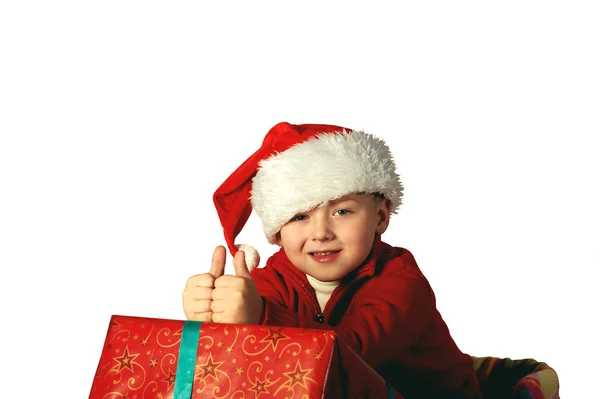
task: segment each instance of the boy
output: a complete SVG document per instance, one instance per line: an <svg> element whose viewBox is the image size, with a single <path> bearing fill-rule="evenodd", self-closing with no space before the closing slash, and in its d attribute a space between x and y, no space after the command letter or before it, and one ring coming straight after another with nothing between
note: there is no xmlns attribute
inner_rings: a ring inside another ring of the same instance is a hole
<svg viewBox="0 0 600 399"><path fill-rule="evenodd" d="M295 125L280 123L268 132L260 149L241 165L215 192L214 199L229 250L234 256L235 276L223 275L225 263L225 247L216 247L210 272L190 277L183 294L183 305L187 319L225 323L244 323L301 327L333 330L405 398L480 398L480 393L471 358L457 347L436 307L434 293L409 251L383 243L381 237L401 203L403 189L387 144L374 136L332 125ZM265 268L257 268L259 256L253 249L236 246L234 241L253 209L259 214L268 241L282 248L267 261Z"/></svg>

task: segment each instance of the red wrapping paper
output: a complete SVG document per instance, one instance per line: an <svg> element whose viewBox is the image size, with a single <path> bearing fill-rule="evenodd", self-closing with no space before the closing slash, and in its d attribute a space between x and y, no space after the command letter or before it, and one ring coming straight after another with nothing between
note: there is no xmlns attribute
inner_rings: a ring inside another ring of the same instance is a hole
<svg viewBox="0 0 600 399"><path fill-rule="evenodd" d="M381 377L331 331L269 326L202 323L197 348L191 398L398 398L402 397L390 388ZM173 320L113 315L111 319L90 394L89 399L175 399L173 393L177 375L177 366L184 322L179 320Z"/></svg>

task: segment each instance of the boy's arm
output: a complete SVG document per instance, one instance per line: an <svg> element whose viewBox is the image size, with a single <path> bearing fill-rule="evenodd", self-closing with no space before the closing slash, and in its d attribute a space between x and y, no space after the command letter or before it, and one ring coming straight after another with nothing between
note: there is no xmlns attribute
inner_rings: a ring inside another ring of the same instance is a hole
<svg viewBox="0 0 600 399"><path fill-rule="evenodd" d="M396 274L377 277L368 282L356 295L356 305L352 314L345 315L340 324L332 329L347 343L368 363L374 367L393 359L413 345L422 336L433 319L435 312L435 299L428 283L422 278L407 271L403 271ZM327 328L321 325L310 328Z"/></svg>
<svg viewBox="0 0 600 399"><path fill-rule="evenodd" d="M302 327L332 330L370 365L375 367L392 359L412 345L425 332L435 313L435 298L429 284L424 278L396 265L390 265L397 272L389 273L372 278L355 294L354 305L350 307L350 312L345 315L338 326L330 326L312 321L303 320ZM277 284L259 284L263 287L273 287L261 290L264 303L263 314L260 319L261 324L293 326L300 326L300 321L297 315L288 309L276 287ZM405 255L390 262L414 261L409 253ZM262 274L261 278L274 277L267 274Z"/></svg>
<svg viewBox="0 0 600 399"><path fill-rule="evenodd" d="M298 316L287 309L289 304L283 298L289 298L289 293L286 285L282 277L273 269L268 267L255 269L251 272L251 276L257 287L263 301L263 307L258 324L265 325L272 325L298 327Z"/></svg>

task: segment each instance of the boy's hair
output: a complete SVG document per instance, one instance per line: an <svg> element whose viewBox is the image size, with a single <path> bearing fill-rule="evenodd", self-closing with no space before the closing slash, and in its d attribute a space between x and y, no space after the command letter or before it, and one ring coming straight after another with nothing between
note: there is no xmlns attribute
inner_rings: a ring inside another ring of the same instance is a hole
<svg viewBox="0 0 600 399"><path fill-rule="evenodd" d="M376 205L377 205L386 198L384 194L378 193L371 193L371 195L375 204Z"/></svg>
<svg viewBox="0 0 600 399"><path fill-rule="evenodd" d="M230 252L234 254L238 251L234 241L254 209L261 220L266 238L273 245L276 241L276 232L296 214L312 209L319 204L353 193L379 193L374 197L387 198L390 202L390 213L395 215L401 204L403 188L397 173L394 160L386 143L373 135L339 126L310 124L294 125L285 122L275 125L265 136L262 146L235 171L216 191L213 198Z"/></svg>

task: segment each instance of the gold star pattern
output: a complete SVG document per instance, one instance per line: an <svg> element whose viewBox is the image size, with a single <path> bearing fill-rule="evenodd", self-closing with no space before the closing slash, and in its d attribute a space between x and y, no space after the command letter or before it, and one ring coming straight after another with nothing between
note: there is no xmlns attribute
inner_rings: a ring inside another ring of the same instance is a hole
<svg viewBox="0 0 600 399"><path fill-rule="evenodd" d="M310 349L306 349L305 352L307 355L311 353L311 350Z"/></svg>
<svg viewBox="0 0 600 399"><path fill-rule="evenodd" d="M209 353L208 359L207 360L205 364L199 366L199 367L203 373L201 380L205 380L208 376L214 377L213 378L218 381L218 378L216 373L217 369L225 362L214 362L212 357L212 353Z"/></svg>
<svg viewBox="0 0 600 399"><path fill-rule="evenodd" d="M236 373L237 375L241 375L243 374L243 370L240 366L240 368L237 368Z"/></svg>
<svg viewBox="0 0 600 399"><path fill-rule="evenodd" d="M236 358L235 360L234 358L232 361L233 364L236 364L237 362Z"/></svg>
<svg viewBox="0 0 600 399"><path fill-rule="evenodd" d="M219 348L223 346L223 343L222 342L218 342L217 344L217 348L218 346Z"/></svg>
<svg viewBox="0 0 600 399"><path fill-rule="evenodd" d="M145 346L146 345L148 344L148 339L146 338L142 340L141 343L141 344Z"/></svg>
<svg viewBox="0 0 600 399"><path fill-rule="evenodd" d="M254 385L248 390L256 392L255 393L255 398L257 398L263 393L268 394L270 393L267 388L268 384L269 385L267 380L263 381L258 380L258 378L255 378L255 382Z"/></svg>
<svg viewBox="0 0 600 399"><path fill-rule="evenodd" d="M147 355L149 356L151 353L151 351L147 351L146 354Z"/></svg>
<svg viewBox="0 0 600 399"><path fill-rule="evenodd" d="M312 372L312 369L302 369L302 368L298 359L294 371L288 373L284 373L290 380L290 388L291 388L298 384L307 389L306 381L308 374Z"/></svg>
<svg viewBox="0 0 600 399"><path fill-rule="evenodd" d="M114 357L113 359L117 361L118 364L115 367L115 368L117 372L121 372L125 368L131 370L129 371L133 371L133 367L132 364L139 354L130 354L129 351L128 347L126 345L123 355L121 356Z"/></svg>
<svg viewBox="0 0 600 399"><path fill-rule="evenodd" d="M289 363L285 365L285 366L288 370L291 366Z"/></svg>
<svg viewBox="0 0 600 399"><path fill-rule="evenodd" d="M316 354L315 357L316 360L322 360L322 354Z"/></svg>
<svg viewBox="0 0 600 399"><path fill-rule="evenodd" d="M158 363L156 359L152 359L150 363L151 367L153 367L157 366Z"/></svg>
<svg viewBox="0 0 600 399"><path fill-rule="evenodd" d="M284 328L282 327L280 328L268 328L268 335L260 341L263 342L268 343L272 346L275 351L279 342L280 341L287 340L291 339L283 333Z"/></svg>
<svg viewBox="0 0 600 399"><path fill-rule="evenodd" d="M267 355L264 359L265 361L269 361L270 359L269 355L268 357Z"/></svg>
<svg viewBox="0 0 600 399"><path fill-rule="evenodd" d="M233 347L232 346L228 346L230 347L227 347L226 351L227 353L231 353L233 351Z"/></svg>
<svg viewBox="0 0 600 399"><path fill-rule="evenodd" d="M162 381L168 382L167 383L167 389L172 389L170 388L174 385L175 379L175 373L174 375L170 369L168 372L168 374Z"/></svg>
<svg viewBox="0 0 600 399"><path fill-rule="evenodd" d="M248 331L248 328L247 327L243 327L242 329L242 333L243 331L244 333Z"/></svg>

